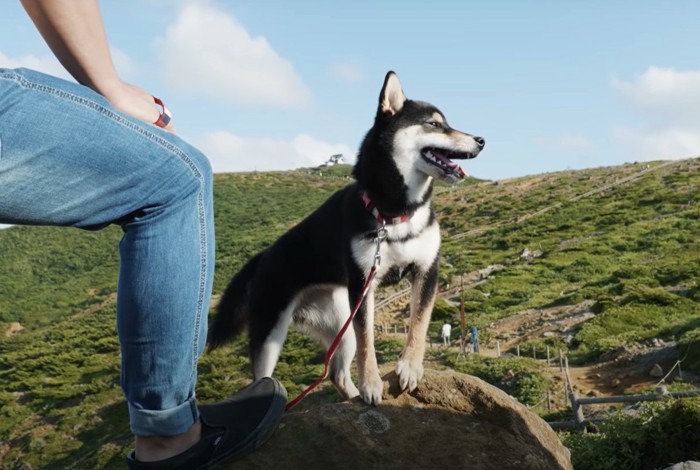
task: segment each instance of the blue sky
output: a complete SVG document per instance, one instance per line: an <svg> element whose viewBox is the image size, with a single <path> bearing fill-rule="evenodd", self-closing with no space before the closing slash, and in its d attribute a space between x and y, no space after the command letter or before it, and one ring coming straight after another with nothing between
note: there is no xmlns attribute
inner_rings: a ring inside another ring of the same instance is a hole
<svg viewBox="0 0 700 470"><path fill-rule="evenodd" d="M680 1L384 1L280 1L113 0L100 2L116 64L123 78L162 98L172 111L179 133L206 152L218 172L283 169L317 165L339 151L352 163L361 140L372 122L385 72L396 70L408 97L437 104L454 128L485 137L487 144L480 156L462 166L475 177L497 179L554 171L613 165L636 161L692 157L700 154L700 52L696 22L700 17L700 2ZM4 2L0 19L0 67L26 66L65 76L18 2Z"/></svg>

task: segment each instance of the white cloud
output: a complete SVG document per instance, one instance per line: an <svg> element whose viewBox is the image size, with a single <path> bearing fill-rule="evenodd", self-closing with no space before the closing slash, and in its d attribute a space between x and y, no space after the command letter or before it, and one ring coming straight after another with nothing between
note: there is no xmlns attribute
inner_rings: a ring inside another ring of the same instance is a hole
<svg viewBox="0 0 700 470"><path fill-rule="evenodd" d="M281 107L303 107L311 102L312 96L289 60L282 58L262 36L254 37L232 16L215 9L206 2L184 6L175 22L168 28L164 37L157 40L156 44L166 81L179 90L209 97L219 100L223 99L236 102Z"/></svg>
<svg viewBox="0 0 700 470"><path fill-rule="evenodd" d="M0 52L0 66L7 68L18 68L22 67L35 70L52 75L67 79L73 79L54 56L50 55L44 56L26 55L16 59L14 59Z"/></svg>
<svg viewBox="0 0 700 470"><path fill-rule="evenodd" d="M680 128L646 129L647 130L634 129L622 126L617 126L612 129L613 138L630 152L630 158L639 161L681 159L700 156L700 132L694 129L689 130Z"/></svg>
<svg viewBox="0 0 700 470"><path fill-rule="evenodd" d="M613 88L620 92L622 99L632 110L644 114L647 118L669 122L685 122L689 120L700 123L700 79L700 71L679 71L669 68L661 68L652 66L642 74L635 77L632 81L626 82L615 77L611 80Z"/></svg>
<svg viewBox="0 0 700 470"><path fill-rule="evenodd" d="M35 70L51 75L74 81L71 75L67 72L56 58L52 55L40 56L28 55L15 59L7 56L0 51L0 67L15 68L23 67ZM129 77L133 75L135 68L133 63L129 56L118 48L112 48L111 52L116 68L122 77Z"/></svg>
<svg viewBox="0 0 700 470"><path fill-rule="evenodd" d="M291 140L287 140L267 138L244 138L228 132L220 131L208 133L198 139L194 139L193 143L208 156L215 172L266 171L291 169L316 166L328 160L331 155L341 153L346 157L346 161L353 160L355 153L345 144L332 144L318 140L306 134L299 134Z"/></svg>
<svg viewBox="0 0 700 470"><path fill-rule="evenodd" d="M614 77L610 80L612 87L619 92L621 99L644 124L639 129L626 126L615 126L612 131L613 138L631 152L631 157L638 160L685 158L700 155L700 71L680 71L670 68L661 68L651 66L642 74L627 82Z"/></svg>

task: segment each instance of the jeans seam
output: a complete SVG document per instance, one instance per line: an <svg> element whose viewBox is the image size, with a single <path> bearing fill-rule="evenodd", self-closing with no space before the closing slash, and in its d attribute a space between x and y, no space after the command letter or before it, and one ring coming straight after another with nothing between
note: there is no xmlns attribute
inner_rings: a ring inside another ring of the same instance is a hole
<svg viewBox="0 0 700 470"><path fill-rule="evenodd" d="M204 292L206 291L207 261L206 217L203 191L206 186L202 173L197 166L187 155L183 150L145 128L121 116L106 106L95 101L66 91L42 84L36 83L19 74L13 73L0 74L0 78L13 80L23 87L63 98L98 112L119 124L131 130L139 133L178 157L184 163L188 166L193 175L201 183L197 198L200 239L200 257L201 263L198 296L194 328L194 338L192 346L192 362L190 376L190 384L197 371L197 363L199 348L199 336L204 303Z"/></svg>

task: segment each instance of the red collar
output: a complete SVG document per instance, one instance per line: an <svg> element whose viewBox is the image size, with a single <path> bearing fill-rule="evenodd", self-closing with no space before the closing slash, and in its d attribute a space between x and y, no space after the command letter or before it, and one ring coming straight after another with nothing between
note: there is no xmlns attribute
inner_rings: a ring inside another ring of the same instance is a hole
<svg viewBox="0 0 700 470"><path fill-rule="evenodd" d="M413 214L413 211L397 215L398 216L390 216L386 214L382 214L370 198L367 192L363 190L360 193L365 207L375 218L380 224L384 224L391 225L403 223L409 221Z"/></svg>

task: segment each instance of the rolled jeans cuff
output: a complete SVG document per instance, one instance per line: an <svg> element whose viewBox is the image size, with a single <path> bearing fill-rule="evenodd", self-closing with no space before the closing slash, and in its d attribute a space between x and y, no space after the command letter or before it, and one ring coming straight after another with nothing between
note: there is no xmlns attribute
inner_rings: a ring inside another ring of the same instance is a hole
<svg viewBox="0 0 700 470"><path fill-rule="evenodd" d="M170 436L184 433L189 430L199 417L199 412L197 407L195 398L193 397L182 404L167 410L146 410L135 406L130 403L128 404L131 428L133 434L137 436Z"/></svg>

